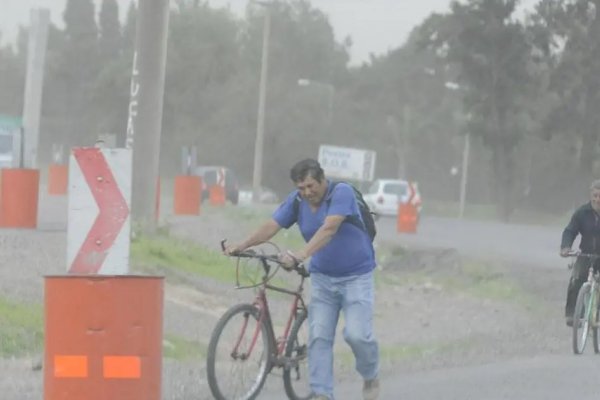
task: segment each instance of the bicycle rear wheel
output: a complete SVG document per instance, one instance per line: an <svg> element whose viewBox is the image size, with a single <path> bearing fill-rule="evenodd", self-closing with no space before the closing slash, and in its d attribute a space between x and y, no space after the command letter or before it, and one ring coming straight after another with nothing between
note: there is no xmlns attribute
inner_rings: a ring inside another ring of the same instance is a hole
<svg viewBox="0 0 600 400"><path fill-rule="evenodd" d="M576 354L582 354L585 348L590 328L590 319L591 315L589 309L591 302L591 284L586 281L580 289L578 294L573 317L573 352Z"/></svg>
<svg viewBox="0 0 600 400"><path fill-rule="evenodd" d="M239 304L229 309L218 322L212 334L208 349L207 362L207 377L211 392L216 400L254 400L262 388L270 369L271 344L268 336L266 323L260 320L260 311L252 304Z"/></svg>
<svg viewBox="0 0 600 400"><path fill-rule="evenodd" d="M290 332L285 351L285 356L289 361L289 365L284 368L283 378L285 391L290 400L306 400L310 399L312 393L309 381L308 362L308 324L304 323L307 317L306 310L299 313Z"/></svg>

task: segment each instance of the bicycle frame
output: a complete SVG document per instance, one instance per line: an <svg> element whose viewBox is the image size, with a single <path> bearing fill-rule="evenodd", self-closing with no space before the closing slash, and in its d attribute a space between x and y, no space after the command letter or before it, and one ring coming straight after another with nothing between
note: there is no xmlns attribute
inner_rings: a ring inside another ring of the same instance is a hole
<svg viewBox="0 0 600 400"><path fill-rule="evenodd" d="M589 303L588 303L586 319L590 322L590 327L598 327L597 313L592 311L597 309L600 298L600 291L598 290L598 286L600 279L600 272L595 272L592 264L589 268L588 273L588 277L587 282L589 282L591 286Z"/></svg>
<svg viewBox="0 0 600 400"><path fill-rule="evenodd" d="M271 366L275 366L280 367L285 366L289 362L283 356L290 331L293 323L297 316L299 311L306 311L306 306L302 296L305 277L301 275L301 280L296 290L291 290L269 284L269 266L263 265L265 272L257 294L253 303L259 311L259 320L252 337L251 343L247 353L241 357L248 357L252 352L261 331L262 323L265 322L267 327L268 340L275 352L269 355ZM294 297L282 336L277 338L273 324L266 292L270 290L289 295ZM237 355L238 348L246 332L248 322L247 319L242 328L238 339L232 354ZM265 260L262 260L263 264L267 264Z"/></svg>

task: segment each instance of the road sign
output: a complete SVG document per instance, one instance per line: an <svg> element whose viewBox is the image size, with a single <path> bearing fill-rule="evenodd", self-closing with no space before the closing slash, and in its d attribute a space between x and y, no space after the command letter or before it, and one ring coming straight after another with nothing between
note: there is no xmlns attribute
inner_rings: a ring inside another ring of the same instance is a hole
<svg viewBox="0 0 600 400"><path fill-rule="evenodd" d="M0 168L17 168L20 166L21 156L21 142L22 122L21 118L12 116L0 115Z"/></svg>
<svg viewBox="0 0 600 400"><path fill-rule="evenodd" d="M76 148L72 151L69 168L69 205L68 209L67 268L69 273L98 274L126 274L128 270L130 234L131 174L131 149L109 149L92 147L94 148Z"/></svg>
<svg viewBox="0 0 600 400"><path fill-rule="evenodd" d="M0 113L0 130L4 130L11 131L20 129L22 125L22 121L21 118L13 116L1 115Z"/></svg>
<svg viewBox="0 0 600 400"><path fill-rule="evenodd" d="M374 151L363 149L358 149L325 145L321 145L319 149L319 155L318 160L328 177L340 179L345 179L359 181L372 181L374 177L376 154Z"/></svg>

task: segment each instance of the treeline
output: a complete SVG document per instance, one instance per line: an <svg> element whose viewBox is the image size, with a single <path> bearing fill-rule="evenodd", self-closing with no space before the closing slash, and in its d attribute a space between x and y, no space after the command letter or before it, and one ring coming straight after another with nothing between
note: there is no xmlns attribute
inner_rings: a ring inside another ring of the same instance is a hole
<svg viewBox="0 0 600 400"><path fill-rule="evenodd" d="M460 170L466 131L471 138L468 201L497 204L500 217L508 219L516 207L528 207L563 213L585 194L585 186L599 173L598 148L600 77L600 0L541 0L525 19L517 19L518 0L472 0L452 3L448 13L432 15L415 28L404 45L357 67L349 66L350 38L337 42L328 17L305 0L292 0L273 3L266 118L264 184L282 192L289 188L288 169L293 160L316 155L320 143L377 150L377 175L381 177L405 177L419 182L424 198L451 201L458 199ZM161 172L168 177L178 172L181 145L197 145L199 163L225 165L235 170L243 181L251 182L256 121L264 10L250 5L241 19L227 9L215 9L202 1L180 0L171 8L161 152ZM68 0L63 15L64 29L51 26L47 54L40 150L41 162L49 162L51 144L90 145L100 133L115 133L123 143L127 117L128 96L135 35L136 5L120 11L115 0L103 0L97 11L92 0ZM0 113L20 115L22 107L27 32L22 29L16 46L0 47ZM300 79L309 80L312 84L298 85Z"/></svg>

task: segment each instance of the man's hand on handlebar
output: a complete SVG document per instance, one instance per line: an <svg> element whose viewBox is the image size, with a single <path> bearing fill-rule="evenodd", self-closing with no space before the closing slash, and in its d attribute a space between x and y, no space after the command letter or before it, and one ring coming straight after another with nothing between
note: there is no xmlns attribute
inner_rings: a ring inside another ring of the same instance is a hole
<svg viewBox="0 0 600 400"><path fill-rule="evenodd" d="M224 239L221 243L222 250L225 255L231 256L235 256L240 253L246 249L246 247L241 244L237 244L227 245L225 240Z"/></svg>
<svg viewBox="0 0 600 400"><path fill-rule="evenodd" d="M577 254L578 253L570 248L562 248L560 251L560 256L563 257L567 257L572 256Z"/></svg>
<svg viewBox="0 0 600 400"><path fill-rule="evenodd" d="M290 251L285 252L279 255L279 260L283 268L287 270L292 270L304 261L305 257L299 254L296 254Z"/></svg>

